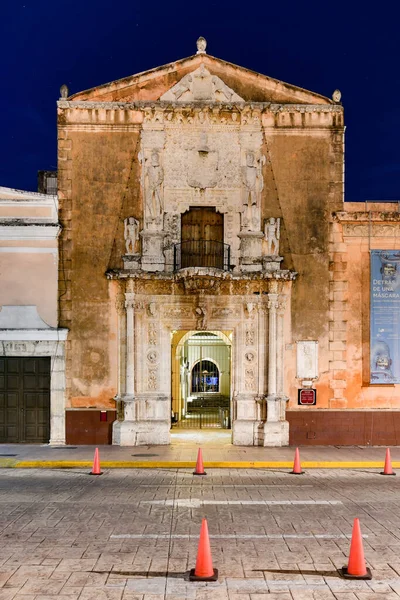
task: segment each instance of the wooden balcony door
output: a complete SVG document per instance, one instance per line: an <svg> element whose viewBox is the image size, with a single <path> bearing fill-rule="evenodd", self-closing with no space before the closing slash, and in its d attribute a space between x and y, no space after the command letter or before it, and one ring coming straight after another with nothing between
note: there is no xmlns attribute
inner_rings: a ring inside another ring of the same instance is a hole
<svg viewBox="0 0 400 600"><path fill-rule="evenodd" d="M224 260L224 248L223 215L216 212L215 208L211 207L193 207L181 216L181 268L194 266L223 268Z"/></svg>

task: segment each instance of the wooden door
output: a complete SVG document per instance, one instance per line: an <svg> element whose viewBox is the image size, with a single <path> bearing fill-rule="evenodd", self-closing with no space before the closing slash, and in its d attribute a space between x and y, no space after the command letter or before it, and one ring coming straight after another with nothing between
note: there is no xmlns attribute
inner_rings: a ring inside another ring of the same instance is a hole
<svg viewBox="0 0 400 600"><path fill-rule="evenodd" d="M50 358L40 357L0 357L0 443L17 443L21 442L30 443L48 442L50 433Z"/></svg>
<svg viewBox="0 0 400 600"><path fill-rule="evenodd" d="M216 212L215 208L211 207L193 207L181 216L181 267L198 266L223 268L223 234L223 215Z"/></svg>

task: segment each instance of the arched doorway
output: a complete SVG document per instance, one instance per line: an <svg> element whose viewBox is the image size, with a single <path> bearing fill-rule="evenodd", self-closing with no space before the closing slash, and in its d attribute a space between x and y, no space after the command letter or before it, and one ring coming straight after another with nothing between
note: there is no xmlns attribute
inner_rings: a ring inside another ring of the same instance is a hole
<svg viewBox="0 0 400 600"><path fill-rule="evenodd" d="M231 423L231 336L230 332L213 331L180 331L174 333L172 348L172 405L173 421L172 425L174 429L230 429Z"/></svg>

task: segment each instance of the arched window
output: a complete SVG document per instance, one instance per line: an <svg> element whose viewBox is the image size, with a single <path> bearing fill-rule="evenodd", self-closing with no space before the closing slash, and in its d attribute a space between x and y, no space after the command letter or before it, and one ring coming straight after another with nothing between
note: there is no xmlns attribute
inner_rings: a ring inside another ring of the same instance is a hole
<svg viewBox="0 0 400 600"><path fill-rule="evenodd" d="M191 392L196 393L219 392L220 373L218 368L215 363L209 360L200 360L193 366L191 375Z"/></svg>

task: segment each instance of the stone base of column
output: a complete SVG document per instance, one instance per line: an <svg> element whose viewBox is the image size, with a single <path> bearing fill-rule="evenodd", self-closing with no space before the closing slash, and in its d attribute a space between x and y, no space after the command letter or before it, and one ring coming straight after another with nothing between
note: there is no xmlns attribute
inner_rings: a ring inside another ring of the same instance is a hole
<svg viewBox="0 0 400 600"><path fill-rule="evenodd" d="M165 236L164 232L144 230L140 232L142 240L143 249L141 263L142 270L151 272L164 271L165 267L165 258L163 249Z"/></svg>
<svg viewBox="0 0 400 600"><path fill-rule="evenodd" d="M166 445L170 444L170 429L171 425L169 421L160 421L156 420L150 421L131 421L125 420L123 421L115 421L113 425L113 436L112 441L113 445L126 446L161 445Z"/></svg>
<svg viewBox="0 0 400 600"><path fill-rule="evenodd" d="M264 425L264 447L274 447L289 446L289 425L288 421L283 421L271 422L267 421Z"/></svg>
<svg viewBox="0 0 400 600"><path fill-rule="evenodd" d="M242 232L237 235L241 239L239 265L241 270L247 272L260 272L262 269L261 259L262 249L262 242L264 238L264 234L261 232Z"/></svg>
<svg viewBox="0 0 400 600"><path fill-rule="evenodd" d="M258 445L258 423L254 421L246 420L235 420L232 424L232 444L242 446L251 446Z"/></svg>

